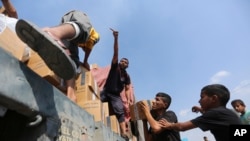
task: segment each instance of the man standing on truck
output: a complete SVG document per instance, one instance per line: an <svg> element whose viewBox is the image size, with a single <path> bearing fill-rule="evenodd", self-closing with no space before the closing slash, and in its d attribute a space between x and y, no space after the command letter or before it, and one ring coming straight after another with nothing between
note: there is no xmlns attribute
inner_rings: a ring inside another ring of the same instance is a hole
<svg viewBox="0 0 250 141"><path fill-rule="evenodd" d="M110 106L111 105L114 112L118 120L120 126L121 132L121 136L126 139L129 139L129 136L126 130L125 117L125 113L123 103L120 94L125 87L125 94L129 105L130 97L129 91L130 87L129 86L131 82L130 79L129 75L126 70L128 68L129 62L127 58L122 58L118 64L118 31L111 29L113 31L114 41L114 52L111 64L111 68L109 72L107 80L101 93L101 101L104 102L108 102Z"/></svg>

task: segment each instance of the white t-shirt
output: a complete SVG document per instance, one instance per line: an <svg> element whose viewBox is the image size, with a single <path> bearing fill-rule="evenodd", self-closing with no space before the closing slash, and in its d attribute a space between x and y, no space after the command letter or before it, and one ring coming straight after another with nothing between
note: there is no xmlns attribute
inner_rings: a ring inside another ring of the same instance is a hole
<svg viewBox="0 0 250 141"><path fill-rule="evenodd" d="M6 16L4 14L0 14L0 33L3 32L3 31L6 27L7 25L14 33L15 31L15 26L18 20L18 19Z"/></svg>

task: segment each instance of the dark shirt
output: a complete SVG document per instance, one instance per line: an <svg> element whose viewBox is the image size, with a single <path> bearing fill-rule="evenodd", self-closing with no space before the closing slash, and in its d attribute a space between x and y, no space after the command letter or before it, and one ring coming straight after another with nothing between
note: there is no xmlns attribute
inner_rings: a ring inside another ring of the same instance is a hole
<svg viewBox="0 0 250 141"><path fill-rule="evenodd" d="M201 129L201 130L206 131L210 130L210 131L214 136L216 140L217 141L229 141L229 125L234 124L241 124L241 123L238 116L231 110L228 109L222 106L220 107L214 108L210 110L207 111L200 116L190 121L192 122L192 123Z"/></svg>
<svg viewBox="0 0 250 141"><path fill-rule="evenodd" d="M120 93L124 88L125 85L129 85L130 83L130 78L127 72L126 71L126 70L120 68L119 64L118 63L118 62L114 64L112 62L111 67L111 68L109 72L108 77L104 86L105 91L107 91L111 93L120 94Z"/></svg>
<svg viewBox="0 0 250 141"><path fill-rule="evenodd" d="M172 130L165 130L162 132L158 134L155 134L151 132L151 127L149 133L152 134L152 140L155 141L181 141L180 137L180 133L178 131ZM172 111L167 111L162 115L157 117L153 115L154 119L158 121L163 118L172 123L176 123L178 122L176 114Z"/></svg>

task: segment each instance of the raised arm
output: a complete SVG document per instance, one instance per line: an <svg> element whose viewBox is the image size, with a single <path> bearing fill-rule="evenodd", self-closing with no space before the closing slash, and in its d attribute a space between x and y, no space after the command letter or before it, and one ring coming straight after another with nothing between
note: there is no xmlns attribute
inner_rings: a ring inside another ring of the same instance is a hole
<svg viewBox="0 0 250 141"><path fill-rule="evenodd" d="M9 17L18 18L18 16L17 12L15 8L10 1L11 0L1 0L5 9L6 10Z"/></svg>
<svg viewBox="0 0 250 141"><path fill-rule="evenodd" d="M118 60L118 31L116 31L111 28L110 29L112 32L113 30L114 42L114 52L112 60L112 63L116 63Z"/></svg>

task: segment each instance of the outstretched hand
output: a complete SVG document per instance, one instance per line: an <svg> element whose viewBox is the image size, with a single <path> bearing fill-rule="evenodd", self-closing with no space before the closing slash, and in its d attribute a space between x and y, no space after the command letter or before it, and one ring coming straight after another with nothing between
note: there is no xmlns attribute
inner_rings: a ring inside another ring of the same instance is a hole
<svg viewBox="0 0 250 141"><path fill-rule="evenodd" d="M192 108L192 112L199 113L197 112L203 113L204 112L202 108L198 106L193 106Z"/></svg>
<svg viewBox="0 0 250 141"><path fill-rule="evenodd" d="M161 126L162 128L169 129L171 127L171 123L166 120L166 119L163 118L158 121L158 122Z"/></svg>
<svg viewBox="0 0 250 141"><path fill-rule="evenodd" d="M113 33L113 35L116 39L118 36L118 34L119 32L111 28L110 29Z"/></svg>

